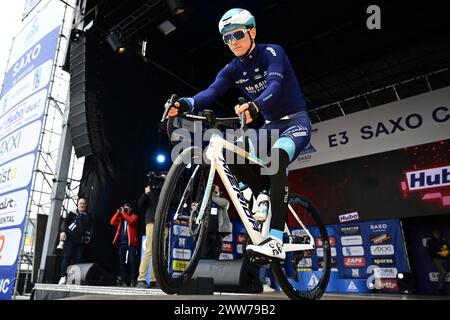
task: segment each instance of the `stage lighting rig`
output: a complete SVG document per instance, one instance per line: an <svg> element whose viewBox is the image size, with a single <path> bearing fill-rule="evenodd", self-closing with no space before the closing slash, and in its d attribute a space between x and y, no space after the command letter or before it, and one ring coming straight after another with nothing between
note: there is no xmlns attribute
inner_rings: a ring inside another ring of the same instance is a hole
<svg viewBox="0 0 450 320"><path fill-rule="evenodd" d="M178 0L167 0L167 3L171 12L177 15L182 14L185 10L182 1Z"/></svg>
<svg viewBox="0 0 450 320"><path fill-rule="evenodd" d="M158 25L158 29L165 35L169 35L168 34L176 29L176 26L169 21L170 20L165 20L165 21Z"/></svg>

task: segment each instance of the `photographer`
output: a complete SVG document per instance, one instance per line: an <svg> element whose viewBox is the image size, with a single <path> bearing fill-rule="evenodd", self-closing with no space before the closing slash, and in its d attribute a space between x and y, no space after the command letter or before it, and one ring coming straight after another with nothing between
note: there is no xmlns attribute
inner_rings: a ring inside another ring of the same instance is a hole
<svg viewBox="0 0 450 320"><path fill-rule="evenodd" d="M136 286L137 269L137 257L138 235L137 224L138 226L138 215L135 213L131 204L125 202L124 206L118 209L111 219L110 224L117 227L113 243L119 245L120 272L121 282L122 286L127 286L128 281L132 287ZM130 266L130 277L128 277L127 264Z"/></svg>
<svg viewBox="0 0 450 320"><path fill-rule="evenodd" d="M61 277L58 284L66 284L67 268L73 259L73 264L77 264L81 262L85 246L90 243L93 232L93 224L92 217L86 210L87 205L85 197L79 197L77 203L77 209L68 213L61 226L60 241L58 248L63 250L63 258L61 266Z"/></svg>
<svg viewBox="0 0 450 320"><path fill-rule="evenodd" d="M141 259L139 270L139 274L137 286L141 288L157 287L156 281L152 272L150 276L150 285L148 286L146 282L146 279L152 254L152 243L154 220L160 192L166 176L166 172L162 172L158 175L151 171L147 176L148 180L148 185L144 188L144 193L140 198L138 202L138 207L141 212L145 212L145 222L146 244L144 253Z"/></svg>

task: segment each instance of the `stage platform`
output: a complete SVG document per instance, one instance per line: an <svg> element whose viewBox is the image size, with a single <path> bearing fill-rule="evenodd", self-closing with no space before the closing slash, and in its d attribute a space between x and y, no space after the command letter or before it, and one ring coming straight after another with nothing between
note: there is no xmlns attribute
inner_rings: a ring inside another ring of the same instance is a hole
<svg viewBox="0 0 450 320"><path fill-rule="evenodd" d="M33 300L289 300L285 294L281 292L266 292L258 294L226 293L215 292L213 295L168 295L159 289L143 289L130 287L92 286L68 285L44 284L35 284L31 298ZM330 293L325 293L321 300L450 300L450 296L442 296L403 294L386 294L372 293L368 294L364 293L359 294L355 293L350 294Z"/></svg>

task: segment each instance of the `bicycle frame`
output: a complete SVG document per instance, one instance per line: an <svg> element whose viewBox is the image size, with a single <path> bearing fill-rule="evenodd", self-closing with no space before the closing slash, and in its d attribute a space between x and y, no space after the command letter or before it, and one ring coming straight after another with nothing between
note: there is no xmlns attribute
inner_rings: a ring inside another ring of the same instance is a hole
<svg viewBox="0 0 450 320"><path fill-rule="evenodd" d="M269 234L272 214L270 206L267 218L264 222L260 231L258 224L249 208L247 203L240 190L237 182L227 164L223 156L223 150L227 149L253 162L265 167L263 161L253 156L243 149L225 140L219 134L215 133L211 138L205 153L206 157L210 162L210 169L207 184L198 217L196 222L199 223L205 212L209 197L211 193L213 181L217 171L239 215L250 238L254 244L258 244L266 238ZM314 249L314 239L308 230L301 221L301 220L289 204L289 211L295 218L299 224L303 227L310 239L309 244L299 244L287 243L283 245L286 252L293 251L309 250ZM285 232L291 233L285 224Z"/></svg>

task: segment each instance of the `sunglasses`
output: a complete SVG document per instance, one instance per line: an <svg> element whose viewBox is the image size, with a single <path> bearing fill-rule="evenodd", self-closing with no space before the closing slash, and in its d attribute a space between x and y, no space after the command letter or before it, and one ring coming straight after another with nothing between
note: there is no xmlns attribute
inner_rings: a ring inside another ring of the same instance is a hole
<svg viewBox="0 0 450 320"><path fill-rule="evenodd" d="M237 41L242 40L245 36L246 33L250 31L250 29L240 29L242 30L237 30L224 35L223 36L223 40L225 44L231 44L233 39L233 38Z"/></svg>

